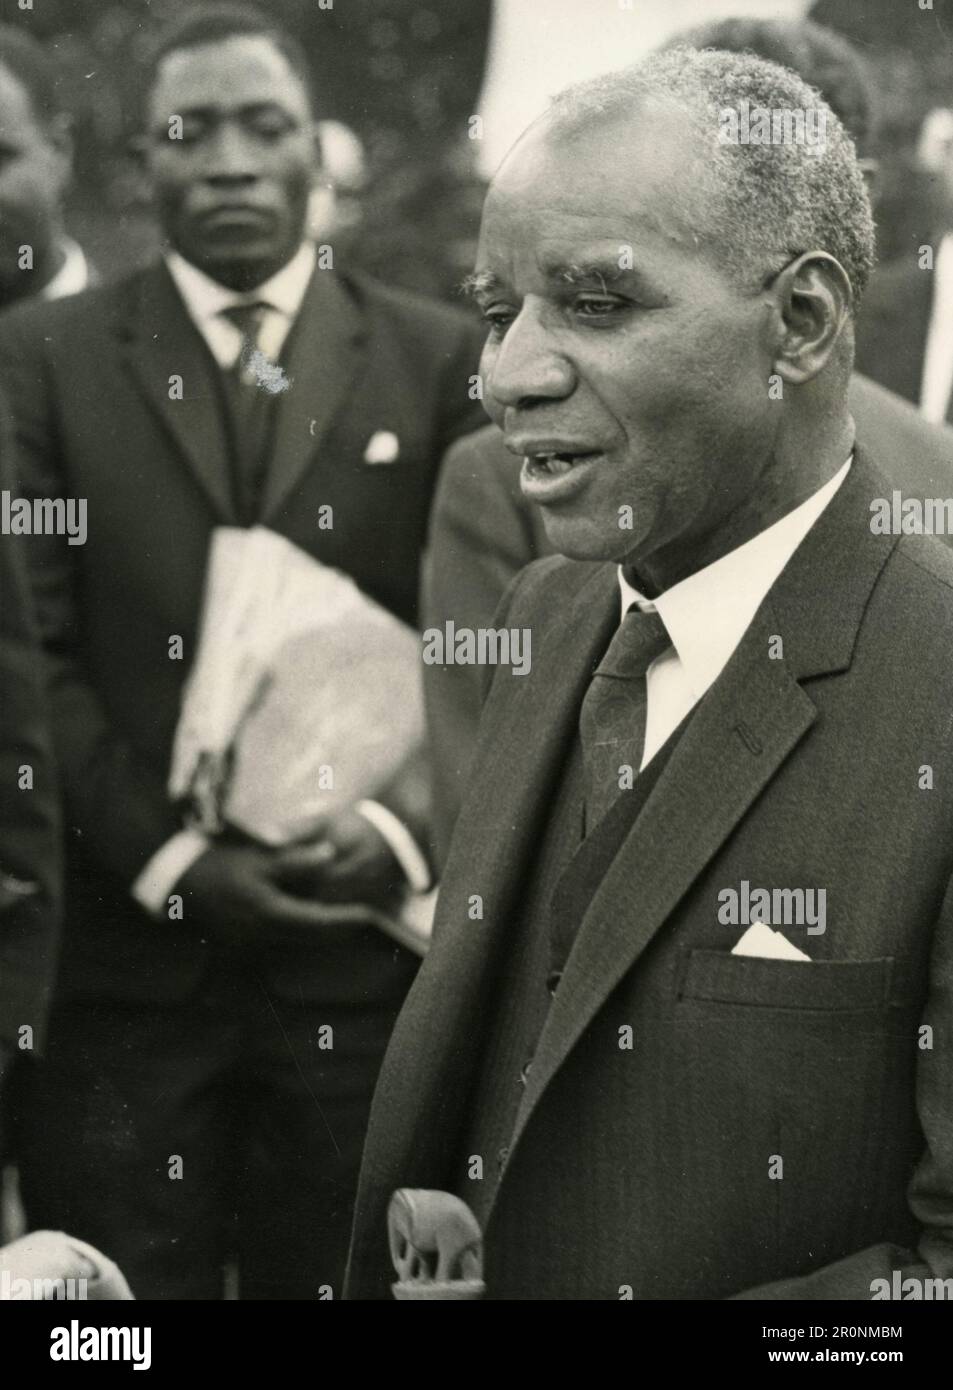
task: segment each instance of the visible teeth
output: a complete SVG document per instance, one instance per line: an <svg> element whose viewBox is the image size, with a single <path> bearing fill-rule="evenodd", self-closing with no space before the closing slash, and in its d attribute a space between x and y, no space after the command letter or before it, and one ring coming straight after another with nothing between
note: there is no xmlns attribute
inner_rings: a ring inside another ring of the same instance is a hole
<svg viewBox="0 0 953 1390"><path fill-rule="evenodd" d="M572 456L563 456L554 453L550 454L536 455L536 462L551 474L555 476L565 474L573 467Z"/></svg>

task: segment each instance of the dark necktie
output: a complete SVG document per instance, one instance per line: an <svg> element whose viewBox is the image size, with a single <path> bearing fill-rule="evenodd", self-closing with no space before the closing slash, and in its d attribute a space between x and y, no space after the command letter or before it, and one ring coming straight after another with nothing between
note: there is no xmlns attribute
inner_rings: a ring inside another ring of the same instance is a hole
<svg viewBox="0 0 953 1390"><path fill-rule="evenodd" d="M234 427L233 452L235 471L234 481L238 518L242 525L252 525L258 518L261 494L267 461L265 455L268 437L268 408L269 394L257 383L253 355L259 348L261 331L268 305L258 301L231 305L221 311L221 316L231 322L242 335L242 346L233 368L225 374Z"/></svg>
<svg viewBox="0 0 953 1390"><path fill-rule="evenodd" d="M626 769L631 769L629 784L638 776L644 749L647 708L647 688L646 673L650 665L671 643L663 623L657 612L644 612L633 605L626 613L592 679L581 706L580 725L586 784L585 816L587 834L597 825L622 793L625 784L620 785Z"/></svg>
<svg viewBox="0 0 953 1390"><path fill-rule="evenodd" d="M270 306L260 301L245 303L238 303L221 310L221 317L226 318L238 330L242 337L241 350L234 369L243 381L250 378L248 367L252 352L259 347L260 336L265 314Z"/></svg>

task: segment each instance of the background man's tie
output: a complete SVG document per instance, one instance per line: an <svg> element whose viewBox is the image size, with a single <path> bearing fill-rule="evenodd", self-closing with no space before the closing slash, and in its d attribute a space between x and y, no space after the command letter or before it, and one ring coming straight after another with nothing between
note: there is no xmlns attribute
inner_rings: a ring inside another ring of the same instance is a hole
<svg viewBox="0 0 953 1390"><path fill-rule="evenodd" d="M248 370L249 360L253 351L259 347L264 318L269 306L260 300L254 302L234 304L221 310L221 317L226 318L238 330L242 337L242 347L235 365L236 374L244 381L250 382L254 379Z"/></svg>
<svg viewBox="0 0 953 1390"><path fill-rule="evenodd" d="M242 334L242 346L234 367L225 375L234 427L234 483L237 512L241 524L250 525L257 521L267 461L269 393L258 385L252 363L253 352L260 347L260 337L268 305L262 302L234 304L221 311L221 316L229 320Z"/></svg>
<svg viewBox="0 0 953 1390"><path fill-rule="evenodd" d="M587 834L595 827L623 792L620 786L620 768L632 767L632 780L638 776L644 749L647 707L647 668L671 643L663 623L657 612L644 612L633 605L625 615L593 677L581 706L580 725L586 784L585 818Z"/></svg>

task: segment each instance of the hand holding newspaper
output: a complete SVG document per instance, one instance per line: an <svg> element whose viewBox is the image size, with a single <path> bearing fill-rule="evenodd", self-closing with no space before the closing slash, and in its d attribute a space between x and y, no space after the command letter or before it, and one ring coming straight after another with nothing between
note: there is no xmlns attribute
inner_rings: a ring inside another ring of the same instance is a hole
<svg viewBox="0 0 953 1390"><path fill-rule="evenodd" d="M349 577L320 563L273 531L257 528L217 528L212 538L197 656L184 692L168 784L171 798L186 805L192 822L212 837L232 826L271 846L283 846L308 838L324 817L370 798L390 780L424 736L419 643L414 631L364 594ZM420 933L367 905L328 906L334 920L372 921L407 944Z"/></svg>

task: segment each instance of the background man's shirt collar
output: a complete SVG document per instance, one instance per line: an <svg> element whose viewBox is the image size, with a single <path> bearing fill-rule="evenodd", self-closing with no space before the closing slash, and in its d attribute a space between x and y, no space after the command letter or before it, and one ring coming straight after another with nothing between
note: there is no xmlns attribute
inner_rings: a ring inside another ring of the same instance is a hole
<svg viewBox="0 0 953 1390"><path fill-rule="evenodd" d="M84 291L88 286L90 281L89 266L83 250L75 241L67 236L60 239L60 247L64 254L64 260L59 270L39 293L42 300L53 300Z"/></svg>
<svg viewBox="0 0 953 1390"><path fill-rule="evenodd" d="M190 316L219 366L225 369L233 368L242 349L242 336L236 326L221 314L224 310L236 304L263 303L268 306L259 335L259 347L270 360L277 361L287 336L301 307L316 265L316 251L313 242L305 241L291 260L271 278L251 291L239 292L226 288L172 250L165 256L168 269Z"/></svg>
<svg viewBox="0 0 953 1390"><path fill-rule="evenodd" d="M250 291L234 291L214 280L175 251L167 252L166 259L168 268L191 315L198 322L214 318L226 308L239 303L260 302L292 319L297 315L315 267L316 251L312 241L305 241L290 261L272 277Z"/></svg>

